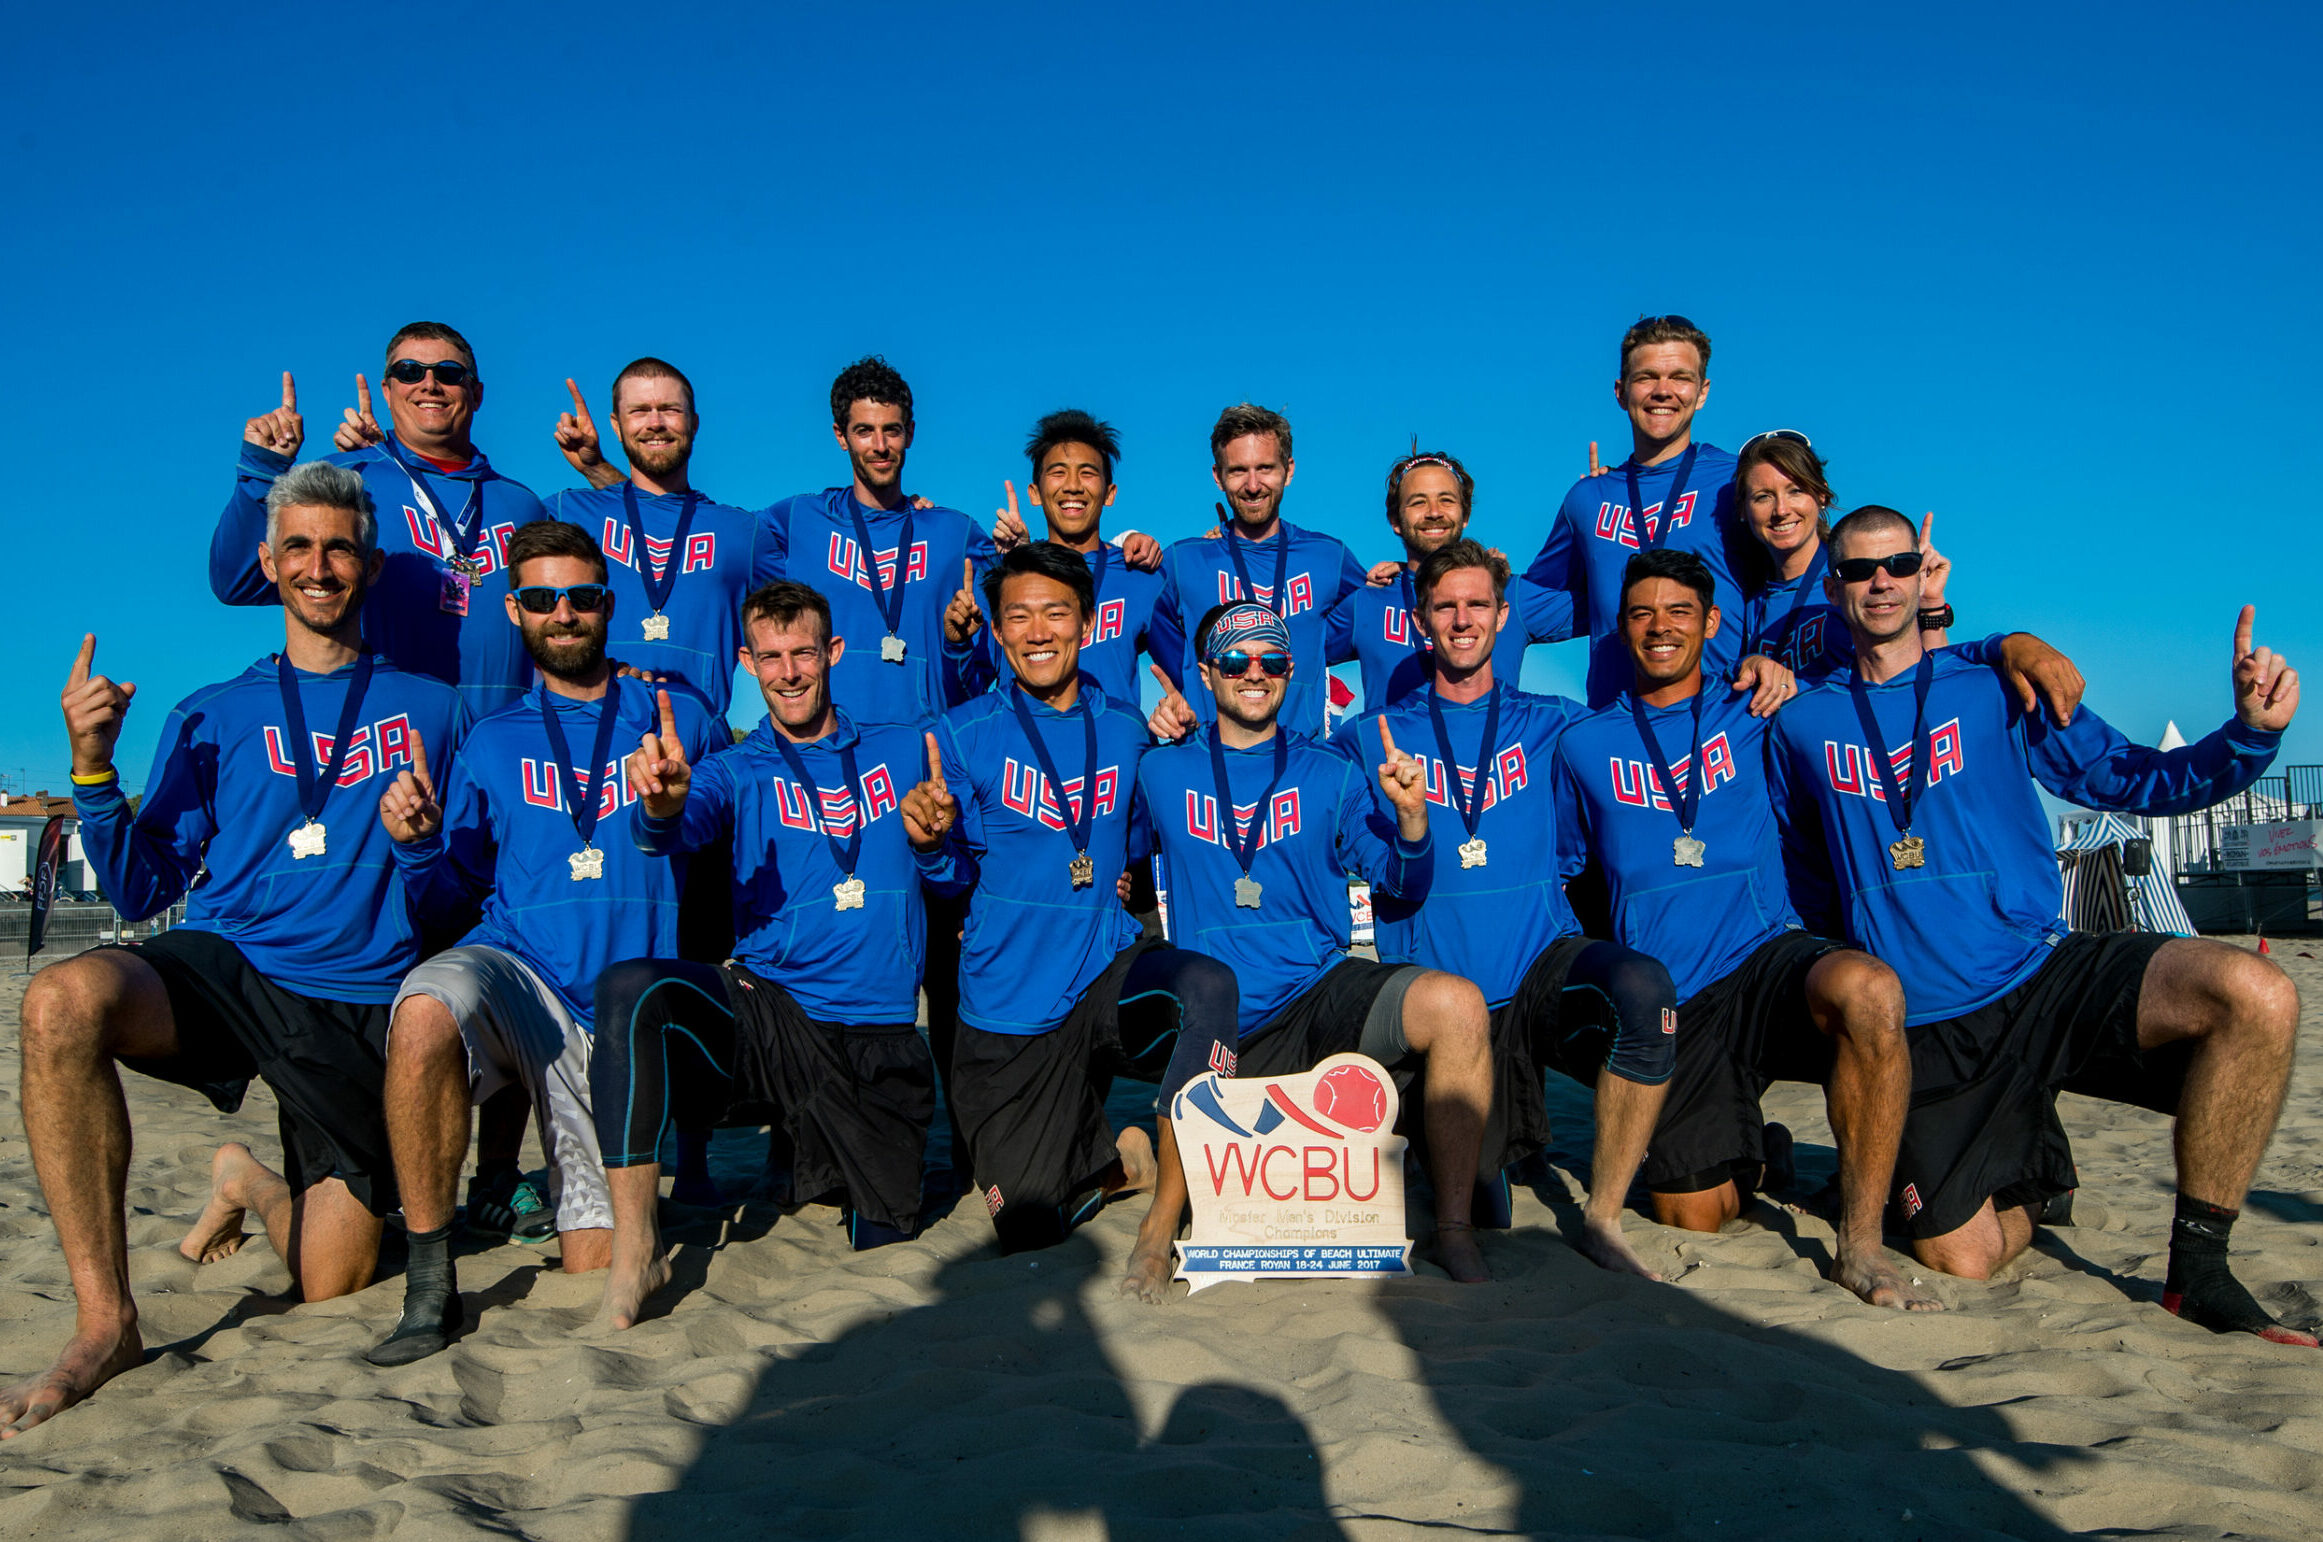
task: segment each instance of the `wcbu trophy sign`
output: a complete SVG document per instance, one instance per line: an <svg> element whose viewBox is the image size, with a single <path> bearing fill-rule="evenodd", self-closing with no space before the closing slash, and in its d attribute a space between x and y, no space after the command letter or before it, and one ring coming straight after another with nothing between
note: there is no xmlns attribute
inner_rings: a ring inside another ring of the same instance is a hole
<svg viewBox="0 0 2323 1542"><path fill-rule="evenodd" d="M1190 1193L1192 1224L1188 1238L1177 1243L1179 1277L1195 1292L1222 1281L1280 1277L1367 1277L1410 1274L1403 1180L1404 1139L1393 1133L1399 1102L1394 1082L1375 1061L1358 1054L1338 1054L1301 1075L1228 1079L1211 1072L1187 1084L1171 1105L1173 1126Z"/></svg>

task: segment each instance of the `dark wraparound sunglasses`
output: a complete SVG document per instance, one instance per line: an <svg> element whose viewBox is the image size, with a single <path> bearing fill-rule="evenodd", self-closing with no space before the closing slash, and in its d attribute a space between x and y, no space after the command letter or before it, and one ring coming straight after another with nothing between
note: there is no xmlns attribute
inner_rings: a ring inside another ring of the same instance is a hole
<svg viewBox="0 0 2323 1542"><path fill-rule="evenodd" d="M1253 661L1257 662L1269 678L1284 678L1291 672L1292 660L1290 655L1277 651L1255 654L1242 650L1233 650L1214 655L1211 660L1212 666L1230 678L1239 678L1246 675Z"/></svg>
<svg viewBox="0 0 2323 1542"><path fill-rule="evenodd" d="M1755 434L1743 444L1743 451L1747 452L1751 446L1764 439L1789 440L1811 450L1811 440L1802 432L1789 429L1775 429Z"/></svg>
<svg viewBox="0 0 2323 1542"><path fill-rule="evenodd" d="M519 607L526 612L537 615L554 614L561 600L567 600L576 613L593 614L606 610L611 602L611 592L606 585L590 583L563 587L539 585L524 586L513 591Z"/></svg>
<svg viewBox="0 0 2323 1542"><path fill-rule="evenodd" d="M1839 559L1832 562L1832 571L1844 582L1852 583L1868 581L1878 569L1884 566L1891 575L1898 578L1907 578L1919 572L1923 564L1923 554L1915 550L1907 550L1882 556Z"/></svg>
<svg viewBox="0 0 2323 1542"><path fill-rule="evenodd" d="M444 360L428 363L412 359L398 359L388 367L387 374L390 379L406 385L416 385L432 373L439 384L448 387L460 386L472 378L472 372L468 366L456 360Z"/></svg>

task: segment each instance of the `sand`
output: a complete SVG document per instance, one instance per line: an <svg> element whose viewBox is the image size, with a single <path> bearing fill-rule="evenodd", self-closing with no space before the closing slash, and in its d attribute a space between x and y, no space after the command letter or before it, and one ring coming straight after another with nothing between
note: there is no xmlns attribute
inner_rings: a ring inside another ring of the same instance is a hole
<svg viewBox="0 0 2323 1542"><path fill-rule="evenodd" d="M1814 1216L1761 1203L1720 1237L1684 1237L1632 1215L1631 1234L1676 1284L1656 1286L1597 1273L1560 1240L1586 1184L1587 1104L1558 1089L1557 1187L1519 1197L1518 1230L1486 1241L1497 1283L1464 1290L1430 1269L1409 1282L1226 1285L1156 1310L1116 1299L1113 1281L1135 1226L1124 1206L1049 1254L1000 1259L972 1201L913 1244L852 1255L827 1208L674 1212L678 1284L626 1335L587 1333L601 1278L561 1276L549 1250L500 1245L463 1256L461 1282L481 1321L446 1355L387 1371L359 1358L396 1317L400 1279L319 1306L284 1307L285 1273L264 1241L203 1269L173 1251L204 1196L209 1152L225 1137L276 1151L272 1105L261 1089L230 1119L193 1094L132 1076L131 1260L151 1358L84 1405L0 1448L0 1537L540 1537L1444 1537L1920 1538L2101 1536L2310 1538L2323 1533L2323 1356L2195 1330L2158 1308L2171 1191L2165 1122L2138 1110L2065 1099L2084 1181L2077 1219L1992 1284L1939 1283L1949 1314L1911 1318L1871 1310L1820 1278L1832 1233ZM2238 1270L2280 1307L2312 1312L2300 1286L2323 1276L2323 1113L2316 1100L2323 943L2277 948L2310 1001L2290 1107L2235 1239ZM27 1158L9 1072L0 1110L0 1377L38 1370L69 1332L72 1300ZM1784 1086L1772 1109L1797 1130L1808 1187L1832 1165L1818 1094ZM730 1177L748 1170L761 1145L734 1131L717 1148ZM13 1068L18 979L0 997L0 1053Z"/></svg>

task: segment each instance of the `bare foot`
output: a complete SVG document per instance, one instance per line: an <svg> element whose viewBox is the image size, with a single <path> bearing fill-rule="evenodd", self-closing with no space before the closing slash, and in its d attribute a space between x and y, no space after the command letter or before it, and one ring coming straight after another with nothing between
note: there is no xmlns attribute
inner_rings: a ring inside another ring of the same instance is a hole
<svg viewBox="0 0 2323 1542"><path fill-rule="evenodd" d="M250 1150L240 1142L227 1142L214 1153L212 1168L213 1187L203 1212L177 1247L182 1256L198 1264L214 1263L238 1251L248 1239L243 1229L246 1207L242 1178L259 1165Z"/></svg>
<svg viewBox="0 0 2323 1542"><path fill-rule="evenodd" d="M1129 1257L1127 1269L1119 1287L1120 1294L1153 1305L1165 1304L1170 1298L1169 1288L1175 1269L1171 1238L1148 1239L1141 1234Z"/></svg>
<svg viewBox="0 0 2323 1542"><path fill-rule="evenodd" d="M609 1323L614 1330L625 1330L635 1325L647 1300L670 1280L671 1270L666 1253L656 1248L641 1258L625 1258L618 1252L612 1261L598 1321Z"/></svg>
<svg viewBox="0 0 2323 1542"><path fill-rule="evenodd" d="M1457 1283L1471 1284L1490 1282L1491 1276L1477 1240L1474 1225L1464 1222L1439 1222L1436 1231L1435 1250L1438 1262Z"/></svg>
<svg viewBox="0 0 2323 1542"><path fill-rule="evenodd" d="M1118 1183L1107 1182L1108 1193L1116 1197L1148 1191L1157 1181L1158 1167L1151 1139L1141 1127L1132 1125L1118 1134L1116 1144L1121 1176Z"/></svg>
<svg viewBox="0 0 2323 1542"><path fill-rule="evenodd" d="M1835 1263L1831 1278L1871 1305L1913 1312L1932 1312L1946 1310L1943 1302L1908 1279L1882 1249L1874 1249L1867 1252L1843 1252Z"/></svg>
<svg viewBox="0 0 2323 1542"><path fill-rule="evenodd" d="M138 1329L133 1319L116 1333L98 1336L77 1333L48 1370L0 1391L0 1420L10 1421L0 1428L0 1439L13 1438L86 1398L109 1379L141 1363L144 1351Z"/></svg>
<svg viewBox="0 0 2323 1542"><path fill-rule="evenodd" d="M1585 1217L1581 1233L1575 1240L1576 1248L1593 1263L1611 1272L1632 1274L1659 1283L1664 1277L1646 1265L1626 1240L1618 1220L1607 1222Z"/></svg>

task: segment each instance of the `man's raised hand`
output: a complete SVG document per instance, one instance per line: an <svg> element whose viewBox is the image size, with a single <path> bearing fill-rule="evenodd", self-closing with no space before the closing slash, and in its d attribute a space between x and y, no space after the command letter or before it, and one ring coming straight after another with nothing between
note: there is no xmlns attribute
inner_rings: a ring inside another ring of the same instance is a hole
<svg viewBox="0 0 2323 1542"><path fill-rule="evenodd" d="M1158 665L1149 663L1149 671L1160 684L1164 694L1149 717L1148 730L1158 741L1171 742L1188 737L1198 726L1198 718L1189 702Z"/></svg>
<svg viewBox="0 0 2323 1542"><path fill-rule="evenodd" d="M1403 563L1396 561L1383 561L1372 566L1366 574L1365 581L1369 587L1381 587L1393 583L1404 570Z"/></svg>
<svg viewBox="0 0 2323 1542"><path fill-rule="evenodd" d="M1932 538L1933 512L1925 512L1919 534L1919 544L1923 559L1921 574L1922 583L1921 608L1925 610L1940 610L1945 603L1944 596L1952 564L1934 545Z"/></svg>
<svg viewBox="0 0 2323 1542"><path fill-rule="evenodd" d="M105 676L92 674L95 635L86 633L60 699L70 740L73 772L78 777L100 777L112 770L113 750L137 686L128 682L116 684Z"/></svg>
<svg viewBox="0 0 2323 1542"><path fill-rule="evenodd" d="M295 386L291 372L285 371L282 376L282 397L280 407L246 421L244 437L245 442L294 459L303 442L303 420L297 410Z"/></svg>
<svg viewBox="0 0 2323 1542"><path fill-rule="evenodd" d="M2235 628L2232 678L2237 716L2245 725L2265 732L2282 732L2295 715L2299 694L2298 674L2283 658L2267 648L2253 648L2255 606L2246 605L2241 611Z"/></svg>
<svg viewBox="0 0 2323 1542"><path fill-rule="evenodd" d="M1019 511L1017 497L1012 480L1004 479L1005 506L997 510L992 532L992 538L997 551L1004 552L1031 541L1029 529Z"/></svg>
<svg viewBox="0 0 2323 1542"><path fill-rule="evenodd" d="M383 826L397 844L410 844L432 836L442 829L442 811L430 776L423 738L416 727L410 733L411 765L400 771L380 800L380 815Z"/></svg>
<svg viewBox="0 0 2323 1542"><path fill-rule="evenodd" d="M900 806L908 841L916 849L929 852L939 847L957 820L958 806L946 783L937 739L932 731L925 734L928 757L928 777L908 791Z"/></svg>
<svg viewBox="0 0 2323 1542"><path fill-rule="evenodd" d="M386 437L373 414L370 390L365 376L360 371L357 375L357 406L344 410L344 418L334 431L333 442L338 450L345 452L383 443Z"/></svg>
<svg viewBox="0 0 2323 1542"><path fill-rule="evenodd" d="M947 606L944 623L947 640L955 644L969 642L984 621L974 593L973 559L963 558L963 583Z"/></svg>
<svg viewBox="0 0 2323 1542"><path fill-rule="evenodd" d="M1151 572L1160 570L1163 554L1163 550L1157 538L1143 532L1131 531L1120 538L1119 546L1125 565L1140 571Z"/></svg>
<svg viewBox="0 0 2323 1542"><path fill-rule="evenodd" d="M1749 714L1764 719L1798 693L1795 673L1771 657L1761 654L1753 654L1741 660L1732 682L1733 691L1750 691Z"/></svg>
<svg viewBox="0 0 2323 1542"><path fill-rule="evenodd" d="M1377 769L1379 784L1396 812L1400 832L1406 841L1417 841L1426 835L1428 826L1426 791L1422 769L1413 757L1396 746L1386 720L1383 716L1378 722L1384 757Z"/></svg>
<svg viewBox="0 0 2323 1542"><path fill-rule="evenodd" d="M557 447L574 469L587 477L593 468L604 464L597 427L574 378L568 377L566 382L572 403L572 410L561 413L552 432Z"/></svg>
<svg viewBox="0 0 2323 1542"><path fill-rule="evenodd" d="M1588 477L1595 477L1603 474L1604 468L1600 463L1598 442L1590 441L1588 448Z"/></svg>
<svg viewBox="0 0 2323 1542"><path fill-rule="evenodd" d="M681 813L690 785L690 767L674 721L674 711L667 690L656 691L659 718L658 731L642 734L639 747L627 759L626 774L632 789L637 792L650 818L669 819Z"/></svg>

